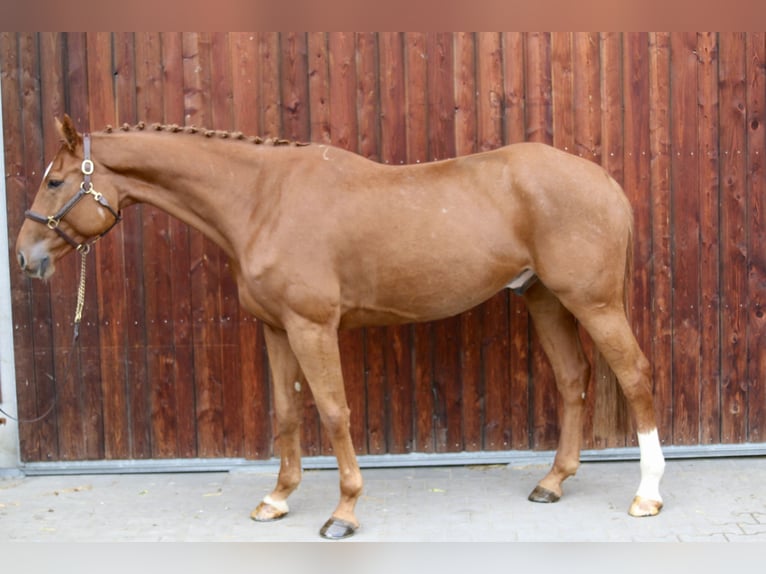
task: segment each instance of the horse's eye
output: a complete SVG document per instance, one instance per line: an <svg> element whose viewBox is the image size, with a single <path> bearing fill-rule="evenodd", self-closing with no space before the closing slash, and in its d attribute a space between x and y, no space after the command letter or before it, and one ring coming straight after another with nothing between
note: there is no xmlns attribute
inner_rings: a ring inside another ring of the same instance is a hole
<svg viewBox="0 0 766 574"><path fill-rule="evenodd" d="M50 189L54 189L58 188L64 183L63 180L49 180L46 186Z"/></svg>

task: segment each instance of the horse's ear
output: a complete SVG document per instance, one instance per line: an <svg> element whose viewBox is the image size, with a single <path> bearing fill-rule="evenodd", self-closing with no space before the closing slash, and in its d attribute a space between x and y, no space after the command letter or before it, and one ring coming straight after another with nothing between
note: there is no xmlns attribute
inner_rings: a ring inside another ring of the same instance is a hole
<svg viewBox="0 0 766 574"><path fill-rule="evenodd" d="M56 118L56 126L61 138L63 144L66 145L69 151L73 152L77 146L82 142L82 138L77 131L71 118L66 114L64 114L63 121Z"/></svg>

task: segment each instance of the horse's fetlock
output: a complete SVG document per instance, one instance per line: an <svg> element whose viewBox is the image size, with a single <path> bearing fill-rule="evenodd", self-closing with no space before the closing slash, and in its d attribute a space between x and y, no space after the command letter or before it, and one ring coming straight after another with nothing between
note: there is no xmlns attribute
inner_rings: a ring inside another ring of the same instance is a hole
<svg viewBox="0 0 766 574"><path fill-rule="evenodd" d="M557 462L555 466L555 470L558 474L562 476L562 480L569 477L574 476L577 472L580 465L579 461L561 463L563 462Z"/></svg>
<svg viewBox="0 0 766 574"><path fill-rule="evenodd" d="M357 499L361 495L363 488L363 479L361 474L358 470L354 471L349 469L341 475L341 490L343 495L353 500Z"/></svg>

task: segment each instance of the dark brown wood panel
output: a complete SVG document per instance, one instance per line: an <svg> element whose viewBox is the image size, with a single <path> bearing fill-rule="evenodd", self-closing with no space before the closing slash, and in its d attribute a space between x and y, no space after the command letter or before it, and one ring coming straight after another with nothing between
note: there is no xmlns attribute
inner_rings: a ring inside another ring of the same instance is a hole
<svg viewBox="0 0 766 574"><path fill-rule="evenodd" d="M763 442L766 431L766 258L764 254L766 35L762 33L1 33L0 44L9 236L15 237L47 162L58 145L52 119L66 111L84 131L142 121L195 126L338 145L387 164L433 161L520 141L543 141L602 165L624 186L635 212L634 272L628 307L637 338L652 364L660 434L665 444L689 445ZM262 325L240 309L228 262L218 247L193 230L152 207L127 209L124 222L98 244L85 278L88 293L79 351L72 350L71 331L80 261L73 255L63 260L49 283L27 281L14 267L11 277L19 411L24 418L40 415L57 399L54 411L41 422L20 424L20 442L23 461L217 457L268 458L275 455L273 413ZM521 299L505 291L459 317L428 324L343 332L340 336L356 452L373 454L555 448L558 432L558 399L552 375ZM592 448L634 445L636 439L603 431L592 391L588 394L584 446ZM305 455L330 454L309 389L303 389L306 418L301 437Z"/></svg>

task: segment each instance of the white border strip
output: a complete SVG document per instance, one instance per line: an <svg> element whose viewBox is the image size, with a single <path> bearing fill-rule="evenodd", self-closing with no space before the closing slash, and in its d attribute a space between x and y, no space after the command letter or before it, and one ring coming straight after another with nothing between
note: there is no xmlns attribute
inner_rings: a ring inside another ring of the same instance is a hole
<svg viewBox="0 0 766 574"><path fill-rule="evenodd" d="M0 376L2 403L3 409L13 414L17 413L16 382L14 352L9 257L9 247L6 193L6 182L2 109L2 94L0 89L0 150L2 150L0 157ZM15 468L20 465L18 423L1 415L0 417L6 418L5 424L0 427L0 468Z"/></svg>

